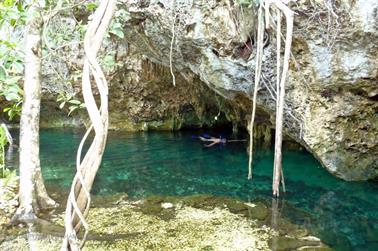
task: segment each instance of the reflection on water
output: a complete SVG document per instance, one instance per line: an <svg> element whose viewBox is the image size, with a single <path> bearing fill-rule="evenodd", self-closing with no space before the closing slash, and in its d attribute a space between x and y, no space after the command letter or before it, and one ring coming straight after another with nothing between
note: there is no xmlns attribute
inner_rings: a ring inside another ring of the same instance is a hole
<svg viewBox="0 0 378 251"><path fill-rule="evenodd" d="M294 222L310 229L327 243L338 250L378 250L378 184L371 182L345 182L335 178L326 172L312 156L303 151L287 151L283 154L287 193L279 201L280 209L271 198L271 180L273 161L273 150L259 150L255 155L254 178L251 182L247 180L247 156L244 143L235 143L205 149L189 132L175 133L121 133L111 132L109 138L103 163L96 178L93 190L94 194L110 194L118 192L127 192L130 197L139 198L155 194L168 195L212 194L230 196L245 200L254 199L263 200L277 210L276 218L282 215L291 218ZM41 164L46 183L68 189L75 170L75 153L83 132L55 130L43 130L41 136ZM8 164L17 166L17 149L14 148L12 158L8 159ZM273 224L278 220L272 217Z"/></svg>

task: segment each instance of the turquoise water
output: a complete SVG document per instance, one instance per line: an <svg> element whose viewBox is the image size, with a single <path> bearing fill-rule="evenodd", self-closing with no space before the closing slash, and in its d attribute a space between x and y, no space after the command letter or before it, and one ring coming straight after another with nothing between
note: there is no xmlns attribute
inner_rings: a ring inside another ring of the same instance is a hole
<svg viewBox="0 0 378 251"><path fill-rule="evenodd" d="M245 143L230 143L225 146L216 146L212 148L205 148L192 136L196 132L162 133L121 133L111 132L109 138L103 162L95 181L93 193L106 195L125 191L131 198L141 198L151 195L179 195L202 194L224 195L246 200L264 200L269 204L271 200L271 182L273 155L272 150L261 150L256 153L255 160L253 181L247 181L247 156ZM290 218L296 223L305 226L329 245L337 250L378 250L378 182L345 182L335 178L325 171L311 155L303 151L284 151L284 164L287 192L281 199L281 211L283 215ZM75 153L83 132L78 131L44 130L41 133L41 163L45 180L48 184L68 190L75 168ZM17 154L13 154L7 162L11 165L17 166Z"/></svg>

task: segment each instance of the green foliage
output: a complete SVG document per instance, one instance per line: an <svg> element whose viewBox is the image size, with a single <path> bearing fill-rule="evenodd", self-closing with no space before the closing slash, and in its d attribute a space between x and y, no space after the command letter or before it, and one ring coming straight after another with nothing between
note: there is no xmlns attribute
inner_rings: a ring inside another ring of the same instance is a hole
<svg viewBox="0 0 378 251"><path fill-rule="evenodd" d="M22 77L17 76L15 77L9 77L3 80L3 81L7 87L0 93L7 99L5 100L12 101L22 99L22 95L23 91L22 90L19 86L18 83L21 78Z"/></svg>
<svg viewBox="0 0 378 251"><path fill-rule="evenodd" d="M24 55L18 46L21 44L22 36L17 28L18 27L25 25L27 17L27 12L21 1L11 0L6 0L1 2L0 3L0 31L2 34L0 41L0 97L4 97L9 102L9 106L4 108L3 111L7 113L9 119L12 119L20 114L23 96L23 92L20 86L24 68L23 63Z"/></svg>
<svg viewBox="0 0 378 251"><path fill-rule="evenodd" d="M62 109L66 106L67 103L68 107L68 116L70 116L73 111L80 109L85 108L85 104L80 101L81 100L75 99L75 94L71 94L63 93L63 92L58 95L57 102L60 103L59 108Z"/></svg>
<svg viewBox="0 0 378 251"><path fill-rule="evenodd" d="M2 0L0 4L0 41L0 100L6 100L7 107L3 108L2 112L6 112L10 120L20 115L23 98L22 81L24 69L23 38L23 32L28 16L35 15L29 11L24 1L14 0ZM67 52L75 45L78 50L82 50L81 42L87 29L87 14L91 12L93 13L98 6L97 1L63 0L62 10L51 18L43 30L43 59L46 62L67 62ZM124 39L123 25L129 17L129 13L123 9L119 9L115 13L107 36L105 40L105 46L111 47L114 43L110 41L115 38ZM67 108L69 116L76 110L85 107L82 102L74 98L75 95L67 93L60 94L57 100L61 109ZM100 55L100 62L107 72L116 70L120 63L116 62L116 51L110 48L106 48L106 55ZM72 85L80 80L81 72L76 65L71 65L69 80L64 74L59 75L59 70L54 70L57 74L56 80L51 82L60 82L64 85ZM42 6L43 15L45 16L54 9L56 5L56 1L50 0L46 0ZM79 19L74 15L75 11L86 14L78 14Z"/></svg>
<svg viewBox="0 0 378 251"><path fill-rule="evenodd" d="M114 14L114 16L111 24L109 30L109 34L110 34L114 35L121 39L123 39L124 38L123 25L129 18L129 13L123 9L118 9Z"/></svg>
<svg viewBox="0 0 378 251"><path fill-rule="evenodd" d="M129 13L123 9L120 9L115 12L107 35L104 42L105 46L108 46L115 42L111 42L112 36L120 39L124 39L124 36L123 25L130 17L129 18ZM105 71L110 72L114 72L117 68L118 67L122 65L122 63L116 61L116 50L112 49L108 50L105 51L110 51L105 55L101 55L99 56L99 60Z"/></svg>
<svg viewBox="0 0 378 251"><path fill-rule="evenodd" d="M9 119L12 119L16 116L20 114L23 97L23 91L20 86L21 78L22 80L23 67L22 60L19 53L12 47L6 46L4 47L0 42L0 96L4 97L9 102L10 106L4 108L3 111L8 114Z"/></svg>
<svg viewBox="0 0 378 251"><path fill-rule="evenodd" d="M117 62L116 59L116 51L110 51L109 53L102 57L101 58L101 65L103 66L104 70L109 72L113 72L118 68L116 67L122 66L122 62Z"/></svg>
<svg viewBox="0 0 378 251"><path fill-rule="evenodd" d="M94 11L97 7L98 5L95 3L86 3L85 6L88 11Z"/></svg>
<svg viewBox="0 0 378 251"><path fill-rule="evenodd" d="M6 133L3 127L0 126L0 149L1 147L5 147L5 146L8 142L7 140Z"/></svg>
<svg viewBox="0 0 378 251"><path fill-rule="evenodd" d="M15 117L20 116L22 108L22 100L16 103L13 103L9 106L4 108L3 111L4 112L8 114L9 120L13 120Z"/></svg>
<svg viewBox="0 0 378 251"><path fill-rule="evenodd" d="M5 130L4 129L1 125L0 128L0 169L2 170L1 174L2 176L0 178L6 177L5 176L5 156L4 158L5 154L4 149L6 144L8 143Z"/></svg>
<svg viewBox="0 0 378 251"><path fill-rule="evenodd" d="M14 27L17 25L21 25L25 24L26 18L26 12L24 7L22 3L22 1L16 0L5 0L0 2L0 26L7 25Z"/></svg>
<svg viewBox="0 0 378 251"><path fill-rule="evenodd" d="M16 171L17 170L10 170L5 167L4 148L5 144L7 144L7 140L4 128L0 125L0 170L1 168L0 175L0 193L1 193L0 197L5 198L8 196L10 196L14 197L15 192L14 192L17 186L17 182L18 178Z"/></svg>

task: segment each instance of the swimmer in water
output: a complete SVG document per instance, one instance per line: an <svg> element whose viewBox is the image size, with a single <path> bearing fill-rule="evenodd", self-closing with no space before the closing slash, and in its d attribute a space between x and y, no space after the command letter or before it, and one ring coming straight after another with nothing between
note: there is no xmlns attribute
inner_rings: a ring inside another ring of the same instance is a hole
<svg viewBox="0 0 378 251"><path fill-rule="evenodd" d="M225 144L227 143L227 139L225 138L220 137L220 138L213 137L207 138L205 138L201 136L197 137L202 141L209 142L213 142L204 146L207 147L211 147L217 144Z"/></svg>

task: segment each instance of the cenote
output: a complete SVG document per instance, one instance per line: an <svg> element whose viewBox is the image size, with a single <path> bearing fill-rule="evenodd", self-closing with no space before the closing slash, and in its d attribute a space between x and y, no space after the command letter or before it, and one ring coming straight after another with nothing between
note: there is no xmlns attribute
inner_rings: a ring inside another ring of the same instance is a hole
<svg viewBox="0 0 378 251"><path fill-rule="evenodd" d="M103 162L94 183L93 194L106 196L122 192L135 199L145 198L152 195L179 195L208 194L234 197L245 201L262 200L269 205L271 201L271 180L273 161L273 151L269 149L256 151L252 182L247 180L247 156L245 143L230 143L224 146L205 148L193 136L200 132L183 132L146 132L134 133L110 132ZM308 152L296 150L285 150L284 155L284 168L287 191L280 200L280 208L283 216L288 217L295 223L306 227L327 244L336 250L378 250L378 184L374 182L345 182L334 177L324 170L317 161ZM75 170L75 153L83 132L71 130L41 130L41 163L45 180L50 187L57 186L61 189L68 190ZM15 153L8 161L10 165L17 165L17 157Z"/></svg>

